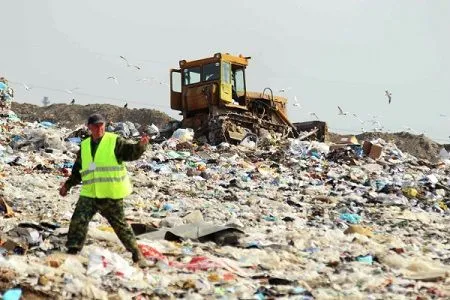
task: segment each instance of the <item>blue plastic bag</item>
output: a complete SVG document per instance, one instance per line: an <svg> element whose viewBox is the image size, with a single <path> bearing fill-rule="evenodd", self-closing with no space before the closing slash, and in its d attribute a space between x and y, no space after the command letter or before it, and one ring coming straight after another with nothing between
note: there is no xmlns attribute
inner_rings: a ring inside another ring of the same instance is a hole
<svg viewBox="0 0 450 300"><path fill-rule="evenodd" d="M18 300L21 298L22 294L22 290L19 288L16 288L8 290L3 294L2 299L5 300Z"/></svg>

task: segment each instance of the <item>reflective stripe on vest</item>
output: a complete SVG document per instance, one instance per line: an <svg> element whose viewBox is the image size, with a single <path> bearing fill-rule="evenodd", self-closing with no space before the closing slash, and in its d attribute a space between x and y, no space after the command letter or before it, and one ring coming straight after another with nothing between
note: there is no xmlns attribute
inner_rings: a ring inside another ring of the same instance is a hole
<svg viewBox="0 0 450 300"><path fill-rule="evenodd" d="M83 182L84 185L95 184L93 183L110 182L121 182L125 180L127 176L123 176L119 178L105 178L101 177L88 180L84 181Z"/></svg>
<svg viewBox="0 0 450 300"><path fill-rule="evenodd" d="M126 167L122 166L114 166L112 167L96 167L95 172L106 172L121 171ZM90 169L84 171L80 171L80 173L82 177L94 172L94 170L88 170Z"/></svg>
<svg viewBox="0 0 450 300"><path fill-rule="evenodd" d="M117 135L110 133L105 133L98 146L93 159L91 152L91 138L84 139L81 144L81 168L80 172L82 179L82 187L80 195L88 197L101 199L105 198L116 199L121 199L131 194L131 184L128 177L125 165L118 163L115 154L115 148L117 139Z"/></svg>

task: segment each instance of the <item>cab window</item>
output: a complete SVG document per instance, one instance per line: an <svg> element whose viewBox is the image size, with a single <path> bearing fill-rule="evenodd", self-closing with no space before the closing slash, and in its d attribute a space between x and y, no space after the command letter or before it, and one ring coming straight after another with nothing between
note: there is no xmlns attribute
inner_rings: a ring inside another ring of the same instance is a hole
<svg viewBox="0 0 450 300"><path fill-rule="evenodd" d="M222 82L229 84L231 83L231 64L227 62L222 62Z"/></svg>
<svg viewBox="0 0 450 300"><path fill-rule="evenodd" d="M201 78L201 68L199 67L191 67L193 68L184 69L183 72L183 84L185 85L189 85L194 84L200 82Z"/></svg>
<svg viewBox="0 0 450 300"><path fill-rule="evenodd" d="M207 64L203 66L203 72L202 81L207 81L218 80L220 77L220 63L218 62L213 63Z"/></svg>
<svg viewBox="0 0 450 300"><path fill-rule="evenodd" d="M235 69L233 73L233 84L235 91L239 94L244 94L245 92L245 87L244 70L242 69Z"/></svg>

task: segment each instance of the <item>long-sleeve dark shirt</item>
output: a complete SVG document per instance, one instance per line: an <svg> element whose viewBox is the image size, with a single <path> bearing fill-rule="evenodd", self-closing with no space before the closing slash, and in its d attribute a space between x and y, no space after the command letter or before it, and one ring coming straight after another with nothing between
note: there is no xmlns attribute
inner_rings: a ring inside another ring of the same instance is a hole
<svg viewBox="0 0 450 300"><path fill-rule="evenodd" d="M115 150L114 150L118 163L125 161L132 161L137 159L143 154L146 149L146 146L139 143L134 144L128 143L120 137L118 137L116 143ZM82 180L80 172L82 164L81 163L81 148L77 154L76 159L72 168L72 171L70 176L65 183L65 186L69 189L74 186L80 184ZM101 139L95 142L91 139L91 150L92 156L95 156L96 151L101 140Z"/></svg>

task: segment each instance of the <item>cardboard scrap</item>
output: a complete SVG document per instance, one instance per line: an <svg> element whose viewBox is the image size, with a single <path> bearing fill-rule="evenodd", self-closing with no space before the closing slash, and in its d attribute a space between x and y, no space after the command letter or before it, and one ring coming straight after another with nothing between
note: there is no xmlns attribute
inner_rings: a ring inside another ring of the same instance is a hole
<svg viewBox="0 0 450 300"><path fill-rule="evenodd" d="M375 160L379 159L381 156L383 151L383 147L380 145L374 144L368 141L364 141L363 146L363 150L364 154Z"/></svg>
<svg viewBox="0 0 450 300"><path fill-rule="evenodd" d="M0 208L5 211L4 217L8 217L6 218L12 217L14 216L14 212L13 210L8 204L4 198L0 196Z"/></svg>

